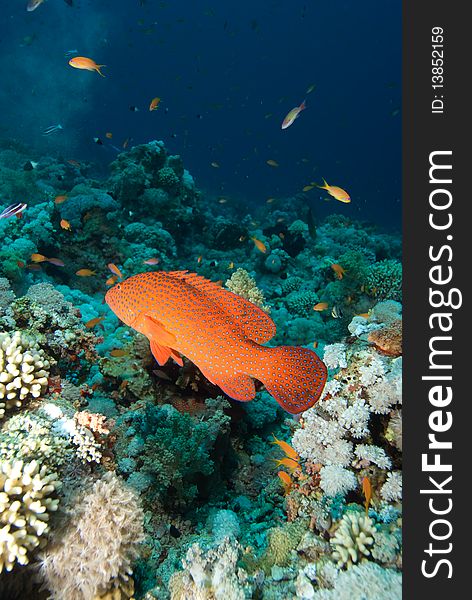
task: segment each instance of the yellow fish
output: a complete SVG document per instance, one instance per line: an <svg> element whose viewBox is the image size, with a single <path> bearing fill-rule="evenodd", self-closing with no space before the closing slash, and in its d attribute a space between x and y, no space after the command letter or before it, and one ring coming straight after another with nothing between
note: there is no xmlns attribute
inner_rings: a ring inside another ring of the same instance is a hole
<svg viewBox="0 0 472 600"><path fill-rule="evenodd" d="M328 185L326 181L323 179L323 186L316 186L321 189L325 189L329 194L337 200L344 203L350 203L351 199L348 193L343 189L337 186L332 186Z"/></svg>

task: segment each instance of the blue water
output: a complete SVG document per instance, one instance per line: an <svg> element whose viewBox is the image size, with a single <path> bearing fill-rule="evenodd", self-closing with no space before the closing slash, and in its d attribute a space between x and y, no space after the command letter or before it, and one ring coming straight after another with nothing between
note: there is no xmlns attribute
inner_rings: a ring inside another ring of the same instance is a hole
<svg viewBox="0 0 472 600"><path fill-rule="evenodd" d="M322 200L326 195L313 189L305 197L319 216L335 211L397 229L400 224L400 178L401 6L392 0L355 2L281 1L197 2L75 0L72 8L61 0L47 0L33 12L25 12L26 0L4 2L0 27L0 137L13 137L42 154L98 163L106 174L106 165L117 156L110 143L120 149L126 137L131 145L162 138L171 152L179 153L201 189L251 205L264 202L269 197L291 197L312 181L321 183L321 177L348 190L353 200L348 206ZM69 67L65 52L72 49L105 65L104 77ZM306 97L308 107L290 129L283 131L279 127L285 114ZM42 129L61 122L64 131L50 137L41 137ZM147 110L154 95L163 98L160 107L152 113ZM276 169L265 164L270 158L280 164ZM93 137L104 139L104 146L94 144ZM105 132L113 133L113 140L105 139ZM140 112L131 112L129 106L138 106ZM306 90L314 84L316 88L307 95Z"/></svg>

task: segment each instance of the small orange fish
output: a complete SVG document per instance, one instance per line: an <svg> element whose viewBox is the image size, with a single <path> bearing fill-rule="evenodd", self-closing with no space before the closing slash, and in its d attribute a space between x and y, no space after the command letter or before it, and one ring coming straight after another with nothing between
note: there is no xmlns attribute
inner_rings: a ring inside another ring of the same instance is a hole
<svg viewBox="0 0 472 600"><path fill-rule="evenodd" d="M372 495L372 488L371 483L368 477L366 476L365 476L362 481L362 487L365 498L365 507L366 515L368 515L368 510L370 503Z"/></svg>
<svg viewBox="0 0 472 600"><path fill-rule="evenodd" d="M217 162L213 161L212 163L211 161L211 166L215 168L220 168L220 166Z"/></svg>
<svg viewBox="0 0 472 600"><path fill-rule="evenodd" d="M25 267L25 263L23 261L19 260L17 260L17 265L19 268L23 268Z"/></svg>
<svg viewBox="0 0 472 600"><path fill-rule="evenodd" d="M313 310L320 312L324 311L328 309L329 305L327 302L318 302L313 308Z"/></svg>
<svg viewBox="0 0 472 600"><path fill-rule="evenodd" d="M115 275L110 277L105 282L107 286L110 286L114 284L118 279L119 278Z"/></svg>
<svg viewBox="0 0 472 600"><path fill-rule="evenodd" d="M155 265L159 263L159 258L154 257L143 261L143 264L150 265Z"/></svg>
<svg viewBox="0 0 472 600"><path fill-rule="evenodd" d="M337 279L340 280L341 280L346 272L344 268L341 265L337 264L332 264L331 267L334 272Z"/></svg>
<svg viewBox="0 0 472 600"><path fill-rule="evenodd" d="M279 165L276 160L270 159L265 162L270 166L274 167L278 167Z"/></svg>
<svg viewBox="0 0 472 600"><path fill-rule="evenodd" d="M307 192L313 189L314 189L315 185L308 185L304 186L302 191L305 192Z"/></svg>
<svg viewBox="0 0 472 600"><path fill-rule="evenodd" d="M66 201L68 197L67 195L60 195L56 196L54 201L56 205L58 205Z"/></svg>
<svg viewBox="0 0 472 600"><path fill-rule="evenodd" d="M254 236L252 236L251 239L254 243L255 247L262 253L266 253L267 252L267 248L265 244Z"/></svg>
<svg viewBox="0 0 472 600"><path fill-rule="evenodd" d="M111 272L115 275L116 275L121 279L123 279L123 277L122 273L118 267L114 264L113 263L109 263L107 266Z"/></svg>
<svg viewBox="0 0 472 600"><path fill-rule="evenodd" d="M368 312L364 313L362 313L355 316L363 317L361 318L368 319L370 317L370 313Z"/></svg>
<svg viewBox="0 0 472 600"><path fill-rule="evenodd" d="M150 341L151 351L161 367L170 357L182 367L184 355L197 366L206 378L234 400L247 401L254 399L256 393L254 379L261 381L267 390L288 413L297 414L312 406L318 401L327 379L327 368L312 349L292 346L267 347L262 345L274 337L276 330L274 323L267 314L250 302L201 276L185 271L152 271L137 274L117 284L106 292L105 300L116 315L129 326L146 336Z"/></svg>
<svg viewBox="0 0 472 600"><path fill-rule="evenodd" d="M275 462L277 466L283 466L288 468L292 471L294 471L300 468L300 466L298 462L290 458L286 457L285 458L279 459L274 459L274 463Z"/></svg>
<svg viewBox="0 0 472 600"><path fill-rule="evenodd" d="M293 485L293 481L290 475L284 471L278 471L278 476L280 479L284 488L286 494L289 494L291 490Z"/></svg>
<svg viewBox="0 0 472 600"><path fill-rule="evenodd" d="M81 167L81 163L73 159L69 159L71 160L67 160L67 163L76 168L80 169Z"/></svg>
<svg viewBox="0 0 472 600"><path fill-rule="evenodd" d="M90 329L94 327L104 320L105 317L103 316L99 316L101 317L97 317L90 320L85 323L85 327L88 329Z"/></svg>
<svg viewBox="0 0 472 600"><path fill-rule="evenodd" d="M294 460L295 461L300 461L300 457L293 447L291 446L286 442L282 440L280 440L273 434L274 439L275 440L270 443L278 445L286 455L288 457Z"/></svg>
<svg viewBox="0 0 472 600"><path fill-rule="evenodd" d="M344 203L350 203L351 199L348 193L343 189L337 186L331 186L327 184L326 180L323 179L323 186L316 186L321 189L325 189L329 194L337 200Z"/></svg>
<svg viewBox="0 0 472 600"><path fill-rule="evenodd" d="M105 137L108 139L112 139L113 137L113 136L112 132L106 132Z"/></svg>
<svg viewBox="0 0 472 600"><path fill-rule="evenodd" d="M61 260L57 258L53 257L54 258L48 258L47 261L48 262L53 265L62 267L65 266L65 263Z"/></svg>
<svg viewBox="0 0 472 600"><path fill-rule="evenodd" d="M95 71L103 77L105 77L100 69L106 65L101 64L97 64L94 60L86 57L77 56L70 59L69 65L77 69L89 70L90 71Z"/></svg>
<svg viewBox="0 0 472 600"><path fill-rule="evenodd" d="M274 202L275 200L275 198L271 197L267 199L266 202L268 204L270 204Z"/></svg>
<svg viewBox="0 0 472 600"><path fill-rule="evenodd" d="M35 263L37 263L44 262L48 260L47 257L41 254L35 253L33 253L30 258Z"/></svg>
<svg viewBox="0 0 472 600"><path fill-rule="evenodd" d="M231 262L229 263L227 268L230 270L234 268L234 262Z"/></svg>
<svg viewBox="0 0 472 600"><path fill-rule="evenodd" d="M83 269L79 269L76 273L76 275L83 277L86 277L96 275L96 272L87 268L81 268Z"/></svg>
<svg viewBox="0 0 472 600"><path fill-rule="evenodd" d="M203 258L201 254L197 259L197 264L200 264L201 263Z"/></svg>
<svg viewBox="0 0 472 600"><path fill-rule="evenodd" d="M71 226L69 222L65 219L61 219L60 224L61 228L65 230L71 231Z"/></svg>
<svg viewBox="0 0 472 600"><path fill-rule="evenodd" d="M156 97L152 99L152 100L149 107L149 111L153 111L157 109L160 103L161 99L162 98Z"/></svg>
<svg viewBox="0 0 472 600"><path fill-rule="evenodd" d="M306 108L306 104L305 99L300 105L291 109L284 119L281 125L281 129L286 129L291 126L294 122L299 116L302 111Z"/></svg>
<svg viewBox="0 0 472 600"><path fill-rule="evenodd" d="M128 353L126 350L117 348L112 350L111 349L110 356L115 357L122 357L128 354Z"/></svg>
<svg viewBox="0 0 472 600"><path fill-rule="evenodd" d="M314 341L312 344L315 349L318 348L319 345L318 341Z"/></svg>

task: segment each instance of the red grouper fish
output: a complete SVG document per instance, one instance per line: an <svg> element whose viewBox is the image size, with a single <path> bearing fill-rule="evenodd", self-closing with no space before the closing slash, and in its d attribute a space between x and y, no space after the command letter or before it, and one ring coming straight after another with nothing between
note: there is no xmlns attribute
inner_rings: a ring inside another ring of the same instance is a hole
<svg viewBox="0 0 472 600"><path fill-rule="evenodd" d="M126 324L147 337L154 357L162 367L170 357L182 366L182 354L196 364L206 378L234 400L247 401L255 398L254 378L259 380L286 411L297 414L314 405L322 393L327 377L327 368L314 352L308 349L288 346L266 347L260 345L272 339L276 331L275 325L268 315L252 303L201 276L185 271L170 272L154 271L135 275L117 284L106 292L106 301L115 314Z"/></svg>

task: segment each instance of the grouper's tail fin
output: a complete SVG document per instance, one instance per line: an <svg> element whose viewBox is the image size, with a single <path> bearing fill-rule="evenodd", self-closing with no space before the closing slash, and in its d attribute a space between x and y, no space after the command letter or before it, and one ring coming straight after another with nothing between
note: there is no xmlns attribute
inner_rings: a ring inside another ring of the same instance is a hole
<svg viewBox="0 0 472 600"><path fill-rule="evenodd" d="M263 364L259 367L260 371L253 375L264 384L267 390L288 413L297 414L304 411L314 405L320 397L327 379L327 368L321 359L311 350L305 348L289 346L282 346L273 348L265 348Z"/></svg>

